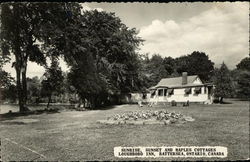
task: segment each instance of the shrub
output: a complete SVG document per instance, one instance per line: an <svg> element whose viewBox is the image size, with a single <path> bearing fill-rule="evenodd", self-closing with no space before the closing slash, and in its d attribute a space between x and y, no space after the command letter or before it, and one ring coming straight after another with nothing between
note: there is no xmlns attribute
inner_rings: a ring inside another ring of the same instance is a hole
<svg viewBox="0 0 250 162"><path fill-rule="evenodd" d="M177 106L177 104L175 100L172 100L171 102L171 106Z"/></svg>

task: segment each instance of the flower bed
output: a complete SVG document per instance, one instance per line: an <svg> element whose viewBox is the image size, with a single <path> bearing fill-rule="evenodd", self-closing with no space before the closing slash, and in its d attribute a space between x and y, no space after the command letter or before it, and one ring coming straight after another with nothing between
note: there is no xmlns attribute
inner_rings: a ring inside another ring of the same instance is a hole
<svg viewBox="0 0 250 162"><path fill-rule="evenodd" d="M112 116L108 117L108 119L106 120L97 121L100 123L107 124L129 124L138 125L157 124L166 124L164 125L175 123L183 123L191 121L195 121L194 120L192 117L183 115L184 114L172 112L168 112L167 110L162 110L156 111L149 110L145 111L141 111L129 112L121 114L116 114Z"/></svg>

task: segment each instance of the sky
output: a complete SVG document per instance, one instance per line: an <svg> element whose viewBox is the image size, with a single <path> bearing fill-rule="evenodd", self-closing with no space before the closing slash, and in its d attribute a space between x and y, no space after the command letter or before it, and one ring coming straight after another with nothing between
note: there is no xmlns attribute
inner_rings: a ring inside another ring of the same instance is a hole
<svg viewBox="0 0 250 162"><path fill-rule="evenodd" d="M190 54L194 51L198 51L205 52L217 67L224 61L230 69L234 69L235 67L241 60L249 55L249 2L205 2L207 3L201 2L190 3L186 2L187 3L82 3L83 9L86 10L91 10L96 9L99 11L114 12L122 21L126 25L131 28L136 28L139 32L140 37L146 41L140 47L139 53L143 54L148 53L150 57L154 54L159 54L163 57L167 57L170 56L174 58L184 55ZM34 63L28 63L27 77L40 76L44 73L44 68L39 66ZM12 76L15 76L15 72L9 63L4 67L6 71L11 72ZM61 60L61 65L63 70L68 70L67 65Z"/></svg>

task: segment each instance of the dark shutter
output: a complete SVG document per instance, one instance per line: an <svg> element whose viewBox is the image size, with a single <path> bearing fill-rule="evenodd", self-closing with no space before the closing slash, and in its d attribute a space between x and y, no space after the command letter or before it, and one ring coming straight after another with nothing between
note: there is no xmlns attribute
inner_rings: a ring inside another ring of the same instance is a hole
<svg viewBox="0 0 250 162"><path fill-rule="evenodd" d="M191 88L185 88L185 90L184 90L186 94L190 94L191 92Z"/></svg>
<svg viewBox="0 0 250 162"><path fill-rule="evenodd" d="M167 93L169 94L170 92L170 95L173 91L173 89L167 89Z"/></svg>

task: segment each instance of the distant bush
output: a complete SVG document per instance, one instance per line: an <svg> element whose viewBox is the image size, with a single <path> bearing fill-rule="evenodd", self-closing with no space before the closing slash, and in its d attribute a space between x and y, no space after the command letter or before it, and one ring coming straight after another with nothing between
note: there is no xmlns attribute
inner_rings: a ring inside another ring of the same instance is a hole
<svg viewBox="0 0 250 162"><path fill-rule="evenodd" d="M215 98L213 101L213 103L220 103L219 98Z"/></svg>
<svg viewBox="0 0 250 162"><path fill-rule="evenodd" d="M177 106L177 102L174 100L171 101L171 106Z"/></svg>

